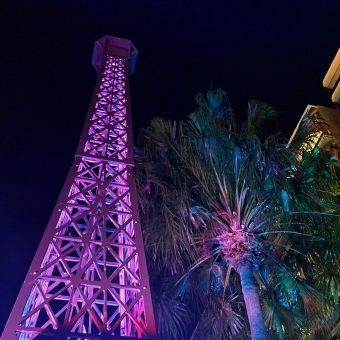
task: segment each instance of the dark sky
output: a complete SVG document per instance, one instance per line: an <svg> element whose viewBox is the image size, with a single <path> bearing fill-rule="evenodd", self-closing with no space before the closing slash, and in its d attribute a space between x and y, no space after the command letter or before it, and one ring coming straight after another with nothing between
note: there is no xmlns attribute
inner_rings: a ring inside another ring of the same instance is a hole
<svg viewBox="0 0 340 340"><path fill-rule="evenodd" d="M91 65L93 45L96 40L107 34L132 40L139 51L135 74L131 76L131 96L135 134L153 115L176 119L183 118L195 108L194 98L197 93L219 87L227 90L232 105L240 116L244 115L248 99L258 99L269 103L281 112L279 121L284 132L290 135L308 103L331 106L329 97L322 87L322 80L340 45L340 0L298 0L292 1L218 0L101 0L0 0L0 70L1 96L0 151L1 157L0 180L0 302L0 334L3 328L50 216L73 159L96 79L96 72Z"/></svg>

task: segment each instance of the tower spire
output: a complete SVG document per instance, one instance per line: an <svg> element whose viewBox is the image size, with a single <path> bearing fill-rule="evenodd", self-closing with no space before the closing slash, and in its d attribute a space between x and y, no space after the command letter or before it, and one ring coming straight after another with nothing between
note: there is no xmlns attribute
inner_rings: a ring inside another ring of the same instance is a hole
<svg viewBox="0 0 340 340"><path fill-rule="evenodd" d="M118 339L122 337L143 338L155 338L156 332L137 201L133 169L134 161L133 156L132 129L128 75L133 72L138 52L131 41L109 36L105 36L96 42L92 62L99 74L75 158L57 203L2 335L2 340L36 340L45 339L74 340L82 339L91 340Z"/></svg>

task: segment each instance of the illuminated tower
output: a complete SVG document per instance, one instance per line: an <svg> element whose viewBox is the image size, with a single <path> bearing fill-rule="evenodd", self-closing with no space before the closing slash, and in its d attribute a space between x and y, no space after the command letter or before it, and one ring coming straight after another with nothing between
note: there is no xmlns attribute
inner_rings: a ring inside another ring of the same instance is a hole
<svg viewBox="0 0 340 340"><path fill-rule="evenodd" d="M105 36L95 43L93 65L99 73L97 82L74 161L48 225L2 335L2 340L29 340L33 339L86 340L118 339L122 337L151 338L156 334L149 283L137 203L133 167L134 163L128 75L133 72L138 52L130 41L109 36Z"/></svg>

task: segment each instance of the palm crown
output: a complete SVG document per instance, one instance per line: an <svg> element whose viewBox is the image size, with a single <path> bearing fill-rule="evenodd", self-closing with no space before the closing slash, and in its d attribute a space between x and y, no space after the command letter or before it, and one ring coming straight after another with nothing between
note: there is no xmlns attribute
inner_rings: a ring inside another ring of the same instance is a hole
<svg viewBox="0 0 340 340"><path fill-rule="evenodd" d="M158 299L156 305L159 329L164 339L178 339L190 336L194 339L229 339L236 335L238 339L247 338L250 331L252 339L300 337L326 329L330 306L326 301L325 294L334 296L338 281L337 274L327 275L332 291L326 291L316 272L326 264L338 262L339 250L327 252L337 215L336 197L330 193L331 172L322 152L301 147L301 141L297 139L297 148L288 145L280 134L263 137L263 124L277 113L267 104L253 101L248 103L248 118L242 125L237 124L226 95L222 90L208 92L207 97L197 96L198 109L188 117L187 121L171 122L158 118L153 119L147 129L142 131L143 148L140 152L141 160L137 168L138 188L144 225L144 232ZM312 327L309 332L302 333L307 324ZM167 314L168 323L163 319L162 312ZM308 134L300 138L306 144ZM316 286L325 293L317 292Z"/></svg>

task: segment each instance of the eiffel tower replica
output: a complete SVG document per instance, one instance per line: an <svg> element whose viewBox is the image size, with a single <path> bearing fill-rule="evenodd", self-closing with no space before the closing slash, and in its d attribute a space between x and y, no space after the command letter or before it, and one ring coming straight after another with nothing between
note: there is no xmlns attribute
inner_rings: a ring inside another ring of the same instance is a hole
<svg viewBox="0 0 340 340"><path fill-rule="evenodd" d="M156 333L147 268L138 209L133 168L134 167L129 86L129 74L133 73L138 52L131 41L105 35L95 43L92 65L98 70L98 78L75 158L57 203L2 335L2 340L97 340L135 338L154 338Z"/></svg>

